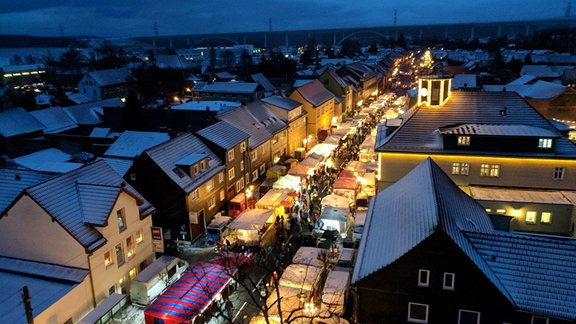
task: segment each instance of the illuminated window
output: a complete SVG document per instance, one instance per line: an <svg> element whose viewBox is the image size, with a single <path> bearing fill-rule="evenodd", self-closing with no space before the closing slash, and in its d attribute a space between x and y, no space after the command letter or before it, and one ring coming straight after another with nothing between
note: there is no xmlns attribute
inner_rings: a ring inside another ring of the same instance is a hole
<svg viewBox="0 0 576 324"><path fill-rule="evenodd" d="M252 163L253 162L257 160L257 151L255 150L250 153Z"/></svg>
<svg viewBox="0 0 576 324"><path fill-rule="evenodd" d="M191 196L192 200L198 200L199 198L199 189L195 189L192 193Z"/></svg>
<svg viewBox="0 0 576 324"><path fill-rule="evenodd" d="M225 192L226 191L222 190L220 192L220 201L224 201L225 199Z"/></svg>
<svg viewBox="0 0 576 324"><path fill-rule="evenodd" d="M458 318L458 324L479 324L480 322L480 312L460 309L459 311Z"/></svg>
<svg viewBox="0 0 576 324"><path fill-rule="evenodd" d="M224 181L224 173L219 173L218 176L218 181L219 183L223 183Z"/></svg>
<svg viewBox="0 0 576 324"><path fill-rule="evenodd" d="M458 136L457 146L469 146L471 141L470 136Z"/></svg>
<svg viewBox="0 0 576 324"><path fill-rule="evenodd" d="M480 176L493 177L498 177L499 175L500 166L495 164L481 164L480 172Z"/></svg>
<svg viewBox="0 0 576 324"><path fill-rule="evenodd" d="M491 213L492 211L492 209L491 208L487 208L484 210L488 213Z"/></svg>
<svg viewBox="0 0 576 324"><path fill-rule="evenodd" d="M552 139L548 138L540 138L538 144L538 148L545 148L545 149L553 147L552 146Z"/></svg>
<svg viewBox="0 0 576 324"><path fill-rule="evenodd" d="M106 267L107 267L113 264L113 260L111 251L108 251L104 253L104 262Z"/></svg>
<svg viewBox="0 0 576 324"><path fill-rule="evenodd" d="M537 214L536 211L527 211L526 214L526 223L529 224L535 224L536 222L536 218Z"/></svg>
<svg viewBox="0 0 576 324"><path fill-rule="evenodd" d="M428 305L424 304L414 303L410 302L408 306L408 322L413 323L428 323Z"/></svg>
<svg viewBox="0 0 576 324"><path fill-rule="evenodd" d="M235 176L235 170L233 166L229 171L228 169L228 178L229 180L233 180Z"/></svg>
<svg viewBox="0 0 576 324"><path fill-rule="evenodd" d="M496 212L500 214L506 214L506 209L497 209Z"/></svg>
<svg viewBox="0 0 576 324"><path fill-rule="evenodd" d="M418 275L418 286L423 287L428 287L429 285L429 270L420 269Z"/></svg>
<svg viewBox="0 0 576 324"><path fill-rule="evenodd" d="M208 192L212 190L214 187L214 181L215 180L211 179L206 182L206 189Z"/></svg>
<svg viewBox="0 0 576 324"><path fill-rule="evenodd" d="M446 273L448 272L444 273L443 282L443 289L446 290L454 290L455 274L453 273Z"/></svg>
<svg viewBox="0 0 576 324"><path fill-rule="evenodd" d="M551 212L542 212L540 222L544 224L550 224L551 222Z"/></svg>
<svg viewBox="0 0 576 324"><path fill-rule="evenodd" d="M143 232L141 229L137 231L135 237L136 244L138 244L142 243L144 238L143 236Z"/></svg>
<svg viewBox="0 0 576 324"><path fill-rule="evenodd" d="M228 152L228 161L233 161L234 159L234 152L235 151L231 150L229 151Z"/></svg>
<svg viewBox="0 0 576 324"><path fill-rule="evenodd" d="M452 165L452 174L457 175L468 175L469 173L469 164L464 162L453 162Z"/></svg>
<svg viewBox="0 0 576 324"><path fill-rule="evenodd" d="M213 197L209 198L208 205L208 209L213 209L216 205L216 200L215 196L211 196Z"/></svg>
<svg viewBox="0 0 576 324"><path fill-rule="evenodd" d="M130 236L126 238L127 254L128 258L132 257L134 254L135 250L134 248L132 236Z"/></svg>
<svg viewBox="0 0 576 324"><path fill-rule="evenodd" d="M244 161L242 161L244 160L240 161L240 170L243 171L244 171L245 165Z"/></svg>
<svg viewBox="0 0 576 324"><path fill-rule="evenodd" d="M246 151L246 143L244 142L243 141L240 145L240 149L242 153Z"/></svg>
<svg viewBox="0 0 576 324"><path fill-rule="evenodd" d="M564 176L565 168L563 167L557 167L554 169L553 180L563 180Z"/></svg>
<svg viewBox="0 0 576 324"><path fill-rule="evenodd" d="M236 192L240 192L244 187L244 178L240 178L236 183L235 185L236 187Z"/></svg>
<svg viewBox="0 0 576 324"><path fill-rule="evenodd" d="M261 175L265 173L266 171L266 166L267 165L263 164L259 167L259 171Z"/></svg>
<svg viewBox="0 0 576 324"><path fill-rule="evenodd" d="M131 279L135 279L133 278L137 275L138 271L137 273L137 268L135 267L133 268L129 271L130 280Z"/></svg>
<svg viewBox="0 0 576 324"><path fill-rule="evenodd" d="M122 232L127 229L126 225L124 208L117 210L117 219L119 231Z"/></svg>
<svg viewBox="0 0 576 324"><path fill-rule="evenodd" d="M118 267L122 266L125 262L125 260L124 251L121 243L120 243L116 245L115 249L116 255L116 259L118 263Z"/></svg>
<svg viewBox="0 0 576 324"><path fill-rule="evenodd" d="M255 182L258 178L258 170L254 170L252 173L252 182Z"/></svg>

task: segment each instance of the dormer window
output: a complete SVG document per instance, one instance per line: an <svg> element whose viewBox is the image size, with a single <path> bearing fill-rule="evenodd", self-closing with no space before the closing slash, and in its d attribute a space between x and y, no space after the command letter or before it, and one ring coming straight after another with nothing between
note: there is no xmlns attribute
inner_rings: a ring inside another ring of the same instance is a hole
<svg viewBox="0 0 576 324"><path fill-rule="evenodd" d="M470 142L471 140L470 136L458 136L457 145L460 146L470 146Z"/></svg>
<svg viewBox="0 0 576 324"><path fill-rule="evenodd" d="M540 148L547 149L552 148L552 139L550 138L539 138L538 143L538 148Z"/></svg>

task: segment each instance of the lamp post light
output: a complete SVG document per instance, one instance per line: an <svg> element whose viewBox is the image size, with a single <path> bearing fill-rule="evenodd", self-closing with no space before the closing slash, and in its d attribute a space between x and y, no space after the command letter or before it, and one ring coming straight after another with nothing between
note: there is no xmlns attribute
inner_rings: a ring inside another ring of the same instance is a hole
<svg viewBox="0 0 576 324"><path fill-rule="evenodd" d="M251 198L252 198L253 194L253 186L251 185L247 187L245 191L245 201L246 209L250 209L249 203Z"/></svg>

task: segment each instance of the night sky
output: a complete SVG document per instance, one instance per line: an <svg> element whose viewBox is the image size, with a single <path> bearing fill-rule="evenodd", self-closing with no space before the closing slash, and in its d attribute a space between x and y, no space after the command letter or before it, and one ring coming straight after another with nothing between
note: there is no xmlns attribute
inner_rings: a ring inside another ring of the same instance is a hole
<svg viewBox="0 0 576 324"><path fill-rule="evenodd" d="M161 0L0 0L0 34L12 34L42 36L75 36L128 37L161 35L176 35L268 31L271 25L273 31L388 26L394 25L394 10L397 25L443 24L458 23L547 19L565 17L568 0L467 0L430 0L406 1L362 0L358 1L344 0L192 0L185 1Z"/></svg>

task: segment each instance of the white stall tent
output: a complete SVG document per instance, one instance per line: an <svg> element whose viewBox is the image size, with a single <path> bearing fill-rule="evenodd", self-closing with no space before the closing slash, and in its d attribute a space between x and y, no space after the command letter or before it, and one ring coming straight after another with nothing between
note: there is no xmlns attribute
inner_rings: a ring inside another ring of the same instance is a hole
<svg viewBox="0 0 576 324"><path fill-rule="evenodd" d="M275 189L284 189L293 191L300 192L301 188L300 183L301 183L301 179L300 177L295 175L287 174L288 175L281 176L273 183L272 188Z"/></svg>
<svg viewBox="0 0 576 324"><path fill-rule="evenodd" d="M348 204L345 208L330 206L323 206L320 219L323 224L322 227L323 230L337 230L342 237L346 237L348 230L350 226L350 210Z"/></svg>
<svg viewBox="0 0 576 324"><path fill-rule="evenodd" d="M333 270L328 272L322 294L322 303L326 305L330 314L334 314L340 316L344 314L346 300L350 282L350 273L346 271L341 271Z"/></svg>
<svg viewBox="0 0 576 324"><path fill-rule="evenodd" d="M264 209L248 209L237 216L227 227L232 230L231 235L236 235L238 244L242 245L253 246L258 245L267 227L271 226L275 219L274 210Z"/></svg>
<svg viewBox="0 0 576 324"><path fill-rule="evenodd" d="M292 263L295 264L312 265L322 269L325 265L322 259L327 256L329 251L326 249L314 247L302 246L297 251L294 255L292 259Z"/></svg>
<svg viewBox="0 0 576 324"><path fill-rule="evenodd" d="M286 287L298 288L307 291L311 291L319 286L318 285L322 271L322 269L315 266L299 264L290 264L284 271L279 281L279 285Z"/></svg>
<svg viewBox="0 0 576 324"><path fill-rule="evenodd" d="M321 203L322 206L330 206L340 208L349 208L349 199L345 197L340 195L330 194L322 198Z"/></svg>

